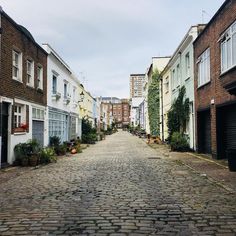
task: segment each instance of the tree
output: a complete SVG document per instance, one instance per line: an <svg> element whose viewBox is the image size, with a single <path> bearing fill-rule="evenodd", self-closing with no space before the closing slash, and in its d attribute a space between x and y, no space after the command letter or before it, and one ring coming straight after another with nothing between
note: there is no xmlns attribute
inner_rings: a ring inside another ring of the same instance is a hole
<svg viewBox="0 0 236 236"><path fill-rule="evenodd" d="M158 70L155 70L152 75L152 81L148 89L148 111L149 119L150 131L151 135L159 136L160 134L160 130L159 126L160 120L159 114L160 110L160 100L159 95L160 91L159 84L159 74Z"/></svg>
<svg viewBox="0 0 236 236"><path fill-rule="evenodd" d="M189 119L189 113L190 109L189 100L188 98L185 98L186 92L186 90L184 86L182 86L179 91L179 94L177 98L176 98L171 106L171 107L167 114L168 118L167 126L168 126L169 137L171 137L174 132L178 132L182 134L184 133L184 130L186 126L186 124Z"/></svg>

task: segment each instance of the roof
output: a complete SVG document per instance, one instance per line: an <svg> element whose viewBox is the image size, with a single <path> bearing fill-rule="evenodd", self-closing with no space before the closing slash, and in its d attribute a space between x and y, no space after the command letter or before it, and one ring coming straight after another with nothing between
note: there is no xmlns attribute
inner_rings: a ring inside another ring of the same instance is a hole
<svg viewBox="0 0 236 236"><path fill-rule="evenodd" d="M130 76L145 76L145 74L130 74Z"/></svg>
<svg viewBox="0 0 236 236"><path fill-rule="evenodd" d="M231 2L236 1L234 0L225 0L225 1L214 15L205 27L198 36L193 43L196 43L198 40L211 25L221 12L225 7L225 6Z"/></svg>
<svg viewBox="0 0 236 236"><path fill-rule="evenodd" d="M109 100L114 99L121 100L119 98L115 97L103 97L100 99L105 100Z"/></svg>
<svg viewBox="0 0 236 236"><path fill-rule="evenodd" d="M26 37L38 48L43 52L46 54L48 53L34 40L34 39L31 33L23 26L16 23L7 13L3 11L2 7L0 5L0 14L4 16L8 21L12 23L17 30L18 30Z"/></svg>

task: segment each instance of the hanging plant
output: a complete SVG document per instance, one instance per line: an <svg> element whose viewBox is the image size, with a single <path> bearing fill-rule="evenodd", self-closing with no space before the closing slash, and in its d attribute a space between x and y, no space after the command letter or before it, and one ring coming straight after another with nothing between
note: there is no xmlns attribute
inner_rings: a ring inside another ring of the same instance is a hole
<svg viewBox="0 0 236 236"><path fill-rule="evenodd" d="M159 114L160 108L160 104L159 91L160 93L159 84L159 74L158 70L157 70L153 72L152 77L152 81L148 89L148 110L149 120L150 130L150 134L154 136L159 136L160 134L160 130L159 126L160 120Z"/></svg>

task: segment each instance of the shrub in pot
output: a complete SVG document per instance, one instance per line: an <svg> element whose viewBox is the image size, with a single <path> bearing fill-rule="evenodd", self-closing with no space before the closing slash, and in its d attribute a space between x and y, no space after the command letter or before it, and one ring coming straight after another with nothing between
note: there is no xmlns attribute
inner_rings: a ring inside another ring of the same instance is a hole
<svg viewBox="0 0 236 236"><path fill-rule="evenodd" d="M58 146L54 148L54 149L56 153L56 154L60 156L61 155L65 155L67 151L67 145L66 144L62 144Z"/></svg>
<svg viewBox="0 0 236 236"><path fill-rule="evenodd" d="M187 139L182 133L178 132L174 132L171 137L170 140L170 146L172 151L178 151L182 152L187 151L190 149L189 144Z"/></svg>
<svg viewBox="0 0 236 236"><path fill-rule="evenodd" d="M39 158L39 154L41 147L40 149L40 144L38 143L36 139L32 139L27 142L28 150L29 162L30 166L36 166L38 164Z"/></svg>
<svg viewBox="0 0 236 236"><path fill-rule="evenodd" d="M57 157L55 156L55 152L53 148L49 147L45 148L44 148L40 151L39 155L40 163L42 164L46 164L50 163L55 162L57 161Z"/></svg>

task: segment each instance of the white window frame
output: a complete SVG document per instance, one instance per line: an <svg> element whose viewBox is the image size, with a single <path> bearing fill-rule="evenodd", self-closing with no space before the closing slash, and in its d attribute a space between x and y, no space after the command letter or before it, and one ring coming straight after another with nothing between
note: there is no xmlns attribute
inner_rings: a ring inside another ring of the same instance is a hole
<svg viewBox="0 0 236 236"><path fill-rule="evenodd" d="M197 61L198 67L198 87L200 87L210 82L210 48L208 48L199 56Z"/></svg>
<svg viewBox="0 0 236 236"><path fill-rule="evenodd" d="M186 78L187 80L190 76L190 54L188 51L185 55L185 68Z"/></svg>
<svg viewBox="0 0 236 236"><path fill-rule="evenodd" d="M232 68L236 66L236 20L221 36L220 40L221 44L221 73L225 73L226 72Z"/></svg>
<svg viewBox="0 0 236 236"><path fill-rule="evenodd" d="M34 64L33 60L27 59L26 64L26 73L27 79L26 81L28 86L34 87Z"/></svg>
<svg viewBox="0 0 236 236"><path fill-rule="evenodd" d="M32 119L35 120L39 120L44 121L44 109L35 107L32 107Z"/></svg>
<svg viewBox="0 0 236 236"><path fill-rule="evenodd" d="M12 54L12 78L15 80L22 82L22 53L20 51L13 49ZM14 70L16 70L16 77L14 74ZM16 55L18 56L18 60L16 60Z"/></svg>
<svg viewBox="0 0 236 236"><path fill-rule="evenodd" d="M168 93L169 91L169 77L168 75L165 79L165 93Z"/></svg>
<svg viewBox="0 0 236 236"><path fill-rule="evenodd" d="M39 89L43 90L43 67L41 65L37 65L37 89Z"/></svg>
<svg viewBox="0 0 236 236"><path fill-rule="evenodd" d="M25 105L21 104L15 104L14 107L14 128L18 128L21 127L22 123L26 122L25 121L26 114L24 113L26 112L25 109Z"/></svg>
<svg viewBox="0 0 236 236"><path fill-rule="evenodd" d="M65 82L64 80L63 89L63 98L66 99L67 99L68 95L68 82Z"/></svg>
<svg viewBox="0 0 236 236"><path fill-rule="evenodd" d="M176 87L178 88L180 85L181 80L180 75L180 64L177 64L176 69L176 78L177 76Z"/></svg>
<svg viewBox="0 0 236 236"><path fill-rule="evenodd" d="M57 75L53 73L52 76L52 94L56 94L57 92L58 83L57 85L58 82ZM54 88L54 81L53 83L54 79L54 77L56 82L55 85L55 91Z"/></svg>
<svg viewBox="0 0 236 236"><path fill-rule="evenodd" d="M171 73L172 74L171 78L172 76L172 82L171 80L172 87L172 91L176 90L175 89L176 81L175 83L176 77L176 71L174 68Z"/></svg>

